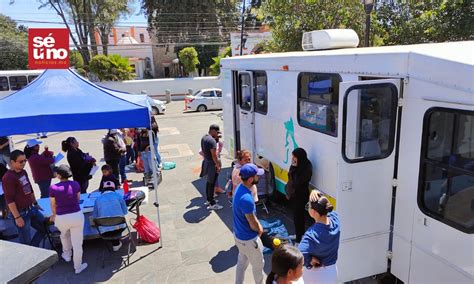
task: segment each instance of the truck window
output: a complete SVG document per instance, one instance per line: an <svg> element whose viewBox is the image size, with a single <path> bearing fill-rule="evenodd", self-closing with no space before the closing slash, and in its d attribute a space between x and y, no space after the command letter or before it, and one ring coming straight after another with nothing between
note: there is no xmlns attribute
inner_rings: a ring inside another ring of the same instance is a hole
<svg viewBox="0 0 474 284"><path fill-rule="evenodd" d="M252 101L251 103L252 98L251 93L252 92L251 87L252 85L251 78L248 74L244 73L239 75L239 87L240 105L241 109L249 111L251 110Z"/></svg>
<svg viewBox="0 0 474 284"><path fill-rule="evenodd" d="M253 74L254 78L255 94L255 112L263 114L266 114L268 109L268 101L267 76L265 72L263 71L254 71Z"/></svg>
<svg viewBox="0 0 474 284"><path fill-rule="evenodd" d="M474 122L474 112L440 108L432 108L425 114L423 132L418 194L418 204L421 211L430 216L450 226L467 233L474 233Z"/></svg>
<svg viewBox="0 0 474 284"><path fill-rule="evenodd" d="M11 90L19 90L21 89L28 84L26 76L10 76L9 78L10 86Z"/></svg>
<svg viewBox="0 0 474 284"><path fill-rule="evenodd" d="M386 158L392 153L394 146L395 127L398 102L398 92L395 86L391 84L379 84L375 85L361 85L350 88L344 98L346 107L344 108L345 118L344 124L346 125L343 135L344 159L349 162L356 162L380 159Z"/></svg>
<svg viewBox="0 0 474 284"><path fill-rule="evenodd" d="M315 130L332 136L337 136L338 97L339 95L339 84L342 80L338 74L304 73L300 73L298 80L298 121L300 126Z"/></svg>
<svg viewBox="0 0 474 284"><path fill-rule="evenodd" d="M0 91L8 91L9 89L8 81L7 77L2 76L1 78L0 76Z"/></svg>

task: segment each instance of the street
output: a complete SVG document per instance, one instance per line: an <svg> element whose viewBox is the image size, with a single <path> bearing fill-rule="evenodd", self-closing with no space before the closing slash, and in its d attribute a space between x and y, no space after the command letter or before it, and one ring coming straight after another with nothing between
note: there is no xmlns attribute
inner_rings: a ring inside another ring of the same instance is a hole
<svg viewBox="0 0 474 284"><path fill-rule="evenodd" d="M234 245L232 230L232 222L231 209L225 195L219 195L220 204L224 205L224 209L216 212L207 210L205 206L204 190L205 184L198 178L201 161L199 154L201 137L212 123L223 124L217 112L195 113L182 113L183 101L169 103L167 113L156 117L160 127L160 151L164 161L174 161L177 165L175 169L163 172L163 181L158 189L163 247L159 250L157 245L140 244L132 256L128 267L121 266L121 256L126 258L127 252L126 245L118 252L106 256L105 268L101 268L101 263L104 243L100 240L85 241L83 259L90 265L84 273L75 276L72 264L61 260L39 279L36 283L89 283L96 282L119 283L229 283L233 282L237 260L237 249ZM55 134L43 140L43 146L48 145L50 149L56 153L60 152L60 142L70 136L75 136L84 152L88 152L99 161L103 157L101 139L106 130ZM157 222L156 210L154 206L154 192L150 191L148 204L143 206L141 212L151 220ZM224 152L223 163L225 168L220 176L220 185L225 186L226 175L229 171L230 162ZM141 186L142 174L129 173L128 178L134 181L132 187ZM98 187L100 171L91 181L88 192ZM250 266L247 270L246 281L252 284L253 278ZM16 142L30 137L24 136L14 136ZM14 145L22 149L24 143ZM40 191L35 187L36 196ZM265 267L268 273L269 265ZM66 162L65 158L60 164Z"/></svg>

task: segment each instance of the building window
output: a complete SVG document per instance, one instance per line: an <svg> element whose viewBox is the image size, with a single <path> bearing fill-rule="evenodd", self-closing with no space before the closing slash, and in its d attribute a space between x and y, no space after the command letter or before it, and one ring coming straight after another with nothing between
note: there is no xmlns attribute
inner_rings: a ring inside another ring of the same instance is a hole
<svg viewBox="0 0 474 284"><path fill-rule="evenodd" d="M140 42L143 43L145 42L145 39L144 34L140 33L142 34L139 34Z"/></svg>
<svg viewBox="0 0 474 284"><path fill-rule="evenodd" d="M255 99L255 112L263 114L266 114L268 109L268 97L267 80L267 76L265 72L263 71L254 71L253 74L254 78L255 94L254 93Z"/></svg>
<svg viewBox="0 0 474 284"><path fill-rule="evenodd" d="M394 146L396 116L398 104L398 92L396 87L392 84L381 83L373 85L362 85L351 87L345 95L344 100L343 143L343 157L348 162L356 162L386 158L392 153Z"/></svg>
<svg viewBox="0 0 474 284"><path fill-rule="evenodd" d="M9 78L10 86L11 90L19 90L21 89L28 84L26 76L10 76Z"/></svg>
<svg viewBox="0 0 474 284"><path fill-rule="evenodd" d="M250 75L247 73L241 73L243 74L239 74L239 94L240 98L239 100L241 109L249 111L251 110L252 103L251 88L252 84Z"/></svg>
<svg viewBox="0 0 474 284"><path fill-rule="evenodd" d="M298 78L298 121L301 126L321 132L333 136L337 136L338 97L339 95L339 84L342 80L338 74L305 73L301 73Z"/></svg>
<svg viewBox="0 0 474 284"><path fill-rule="evenodd" d="M474 233L474 112L440 108L432 108L426 113L424 120L418 194L418 206L426 214L450 226L470 234Z"/></svg>
<svg viewBox="0 0 474 284"><path fill-rule="evenodd" d="M9 90L8 79L7 77L0 77L0 91L7 91Z"/></svg>

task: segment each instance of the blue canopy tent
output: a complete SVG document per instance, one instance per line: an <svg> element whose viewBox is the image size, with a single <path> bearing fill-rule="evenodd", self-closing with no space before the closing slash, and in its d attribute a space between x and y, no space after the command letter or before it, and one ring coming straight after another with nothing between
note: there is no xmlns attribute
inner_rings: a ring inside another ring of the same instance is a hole
<svg viewBox="0 0 474 284"><path fill-rule="evenodd" d="M0 132L1 136L47 132L56 132L121 128L150 128L150 106L146 95L134 95L102 88L85 79L70 69L62 70L55 70L51 69L44 72L30 84L24 88L0 100ZM156 167L153 167L153 181L155 189L158 185L158 178ZM160 225L157 190L155 191L155 205L158 210L158 225ZM150 143L152 144L151 129L150 134ZM156 157L153 152L151 157ZM154 152L154 146L150 150Z"/></svg>
<svg viewBox="0 0 474 284"><path fill-rule="evenodd" d="M133 95L107 90L86 80L71 70L47 70L27 87L0 100L0 133L3 135L36 133L42 131L44 132L82 130L106 129L122 127L145 127L149 128L150 124L149 110L143 97L139 95Z"/></svg>

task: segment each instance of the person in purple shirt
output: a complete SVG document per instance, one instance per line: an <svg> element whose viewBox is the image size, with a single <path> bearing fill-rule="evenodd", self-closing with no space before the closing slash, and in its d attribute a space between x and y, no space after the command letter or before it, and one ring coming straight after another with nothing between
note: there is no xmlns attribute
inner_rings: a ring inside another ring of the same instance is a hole
<svg viewBox="0 0 474 284"><path fill-rule="evenodd" d="M39 186L41 194L41 198L47 198L49 195L49 189L53 176L53 172L51 167L54 163L55 160L52 152L48 150L46 145L43 153L40 153L40 145L42 142L35 139L29 139L24 150L26 157L30 166L34 181Z"/></svg>
<svg viewBox="0 0 474 284"><path fill-rule="evenodd" d="M51 205L52 215L50 219L61 232L60 236L63 249L62 257L66 262L70 262L73 255L75 273L78 274L87 268L87 263L82 263L82 257L83 251L82 247L83 239L84 216L79 204L81 188L78 182L68 180L72 175L71 169L66 165L60 165L59 167L55 167L54 171L60 182L51 186L49 192Z"/></svg>

